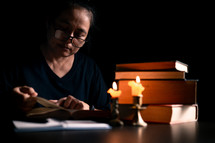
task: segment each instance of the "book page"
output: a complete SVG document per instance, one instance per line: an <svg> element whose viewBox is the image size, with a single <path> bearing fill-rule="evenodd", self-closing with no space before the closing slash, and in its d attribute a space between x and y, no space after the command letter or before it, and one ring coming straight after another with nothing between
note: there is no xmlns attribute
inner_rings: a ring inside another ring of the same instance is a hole
<svg viewBox="0 0 215 143"><path fill-rule="evenodd" d="M64 129L69 130L73 129L74 130L92 129L90 130L98 129L109 129L112 127L109 124L105 123L101 123L89 120L65 120L62 125L63 125Z"/></svg>
<svg viewBox="0 0 215 143"><path fill-rule="evenodd" d="M40 97L36 97L38 103L39 103L45 107L54 108L55 108L66 109L62 107L55 104L44 98Z"/></svg>
<svg viewBox="0 0 215 143"><path fill-rule="evenodd" d="M111 127L109 124L96 122L91 120L56 120L48 117L47 122L43 123L38 122L34 122L22 121L14 120L13 123L15 127L15 131L18 132L27 132L44 131L63 130L87 130L104 129L111 129Z"/></svg>
<svg viewBox="0 0 215 143"><path fill-rule="evenodd" d="M38 103L44 106L45 107L38 107L34 108L29 112L27 113L27 117L29 117L35 115L39 115L48 113L53 112L58 110L62 110L69 111L69 109L64 108L55 104L44 98L40 97L36 97ZM71 108L70 110L72 111Z"/></svg>
<svg viewBox="0 0 215 143"><path fill-rule="evenodd" d="M53 112L59 110L59 108L52 108L42 107L38 107L31 110L31 111L27 113L28 118L30 116L44 114L51 112Z"/></svg>
<svg viewBox="0 0 215 143"><path fill-rule="evenodd" d="M37 97L38 101L38 103L40 103L45 107L38 107L34 108L25 115L30 119L44 119L51 118L63 120L73 119L74 120L95 120L109 120L110 118L110 113L109 111L95 110L94 111L90 110L71 109L67 109L63 107L57 105L53 103L46 99L39 97Z"/></svg>
<svg viewBox="0 0 215 143"><path fill-rule="evenodd" d="M62 128L62 124L56 120L51 119L47 119L47 122L43 123L37 122L32 122L24 121L14 120L13 123L15 127L15 131L18 132L24 132L39 131L57 130L61 128Z"/></svg>

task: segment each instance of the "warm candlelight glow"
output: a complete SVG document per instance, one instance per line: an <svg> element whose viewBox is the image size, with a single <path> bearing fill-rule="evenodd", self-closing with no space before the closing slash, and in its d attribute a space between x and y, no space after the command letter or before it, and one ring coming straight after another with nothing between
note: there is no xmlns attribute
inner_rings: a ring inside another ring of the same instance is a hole
<svg viewBox="0 0 215 143"><path fill-rule="evenodd" d="M112 85L113 89L111 88L106 92L110 94L112 98L118 98L121 94L121 90L117 90L117 86L116 82L115 83L114 81Z"/></svg>
<svg viewBox="0 0 215 143"><path fill-rule="evenodd" d="M136 82L134 81L130 81L129 80L128 85L131 86L132 90L132 95L135 96L142 96L142 93L144 90L145 89L140 82L140 78L138 75L136 78Z"/></svg>
<svg viewBox="0 0 215 143"><path fill-rule="evenodd" d="M136 76L136 82L139 83L140 83L140 77L138 76Z"/></svg>
<svg viewBox="0 0 215 143"><path fill-rule="evenodd" d="M116 82L113 82L112 86L114 90L117 90L117 86Z"/></svg>

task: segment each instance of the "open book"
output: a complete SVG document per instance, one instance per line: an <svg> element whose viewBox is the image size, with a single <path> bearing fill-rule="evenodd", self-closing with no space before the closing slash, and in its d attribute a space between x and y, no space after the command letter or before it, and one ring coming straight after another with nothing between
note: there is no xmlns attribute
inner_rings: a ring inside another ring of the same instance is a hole
<svg viewBox="0 0 215 143"><path fill-rule="evenodd" d="M94 111L88 110L83 110L67 109L63 107L57 105L41 97L36 97L38 103L44 106L45 107L38 107L33 109L29 112L28 112L26 116L29 118L38 119L43 119L52 118L64 120L69 119L79 120L82 119L88 120L87 119L91 120L108 121L110 118L110 112L108 111L104 111L98 110Z"/></svg>
<svg viewBox="0 0 215 143"><path fill-rule="evenodd" d="M47 122L36 122L22 121L14 120L13 123L15 127L15 132L31 132L44 131L69 130L96 130L111 129L111 126L105 123L101 123L89 120L58 120L50 118L49 119L48 117Z"/></svg>

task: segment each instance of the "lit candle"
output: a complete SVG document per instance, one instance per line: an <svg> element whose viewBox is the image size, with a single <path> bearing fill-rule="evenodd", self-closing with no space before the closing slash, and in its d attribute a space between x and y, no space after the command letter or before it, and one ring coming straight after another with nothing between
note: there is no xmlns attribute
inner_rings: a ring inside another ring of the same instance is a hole
<svg viewBox="0 0 215 143"><path fill-rule="evenodd" d="M144 90L145 89L140 82L140 78L138 75L136 78L136 82L134 81L130 81L129 80L128 85L131 86L132 90L132 95L135 96L141 96L142 98L142 93Z"/></svg>
<svg viewBox="0 0 215 143"><path fill-rule="evenodd" d="M113 89L111 88L106 92L110 94L112 98L118 98L121 94L121 90L117 90L117 86L116 82L115 83L114 81L112 85Z"/></svg>

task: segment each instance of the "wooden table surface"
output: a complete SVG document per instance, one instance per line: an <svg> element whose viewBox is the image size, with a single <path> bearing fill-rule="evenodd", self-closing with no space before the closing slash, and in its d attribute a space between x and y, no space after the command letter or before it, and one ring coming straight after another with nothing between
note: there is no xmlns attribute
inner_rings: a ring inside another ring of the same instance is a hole
<svg viewBox="0 0 215 143"><path fill-rule="evenodd" d="M6 138L9 140L14 140L21 143L44 143L42 142L49 143L215 143L215 136L214 132L215 128L215 122L190 122L188 123L183 123L171 125L165 124L149 124L145 127L135 127L131 126L115 127L109 130L102 130L68 131L52 131L38 132L18 133L10 132Z"/></svg>

